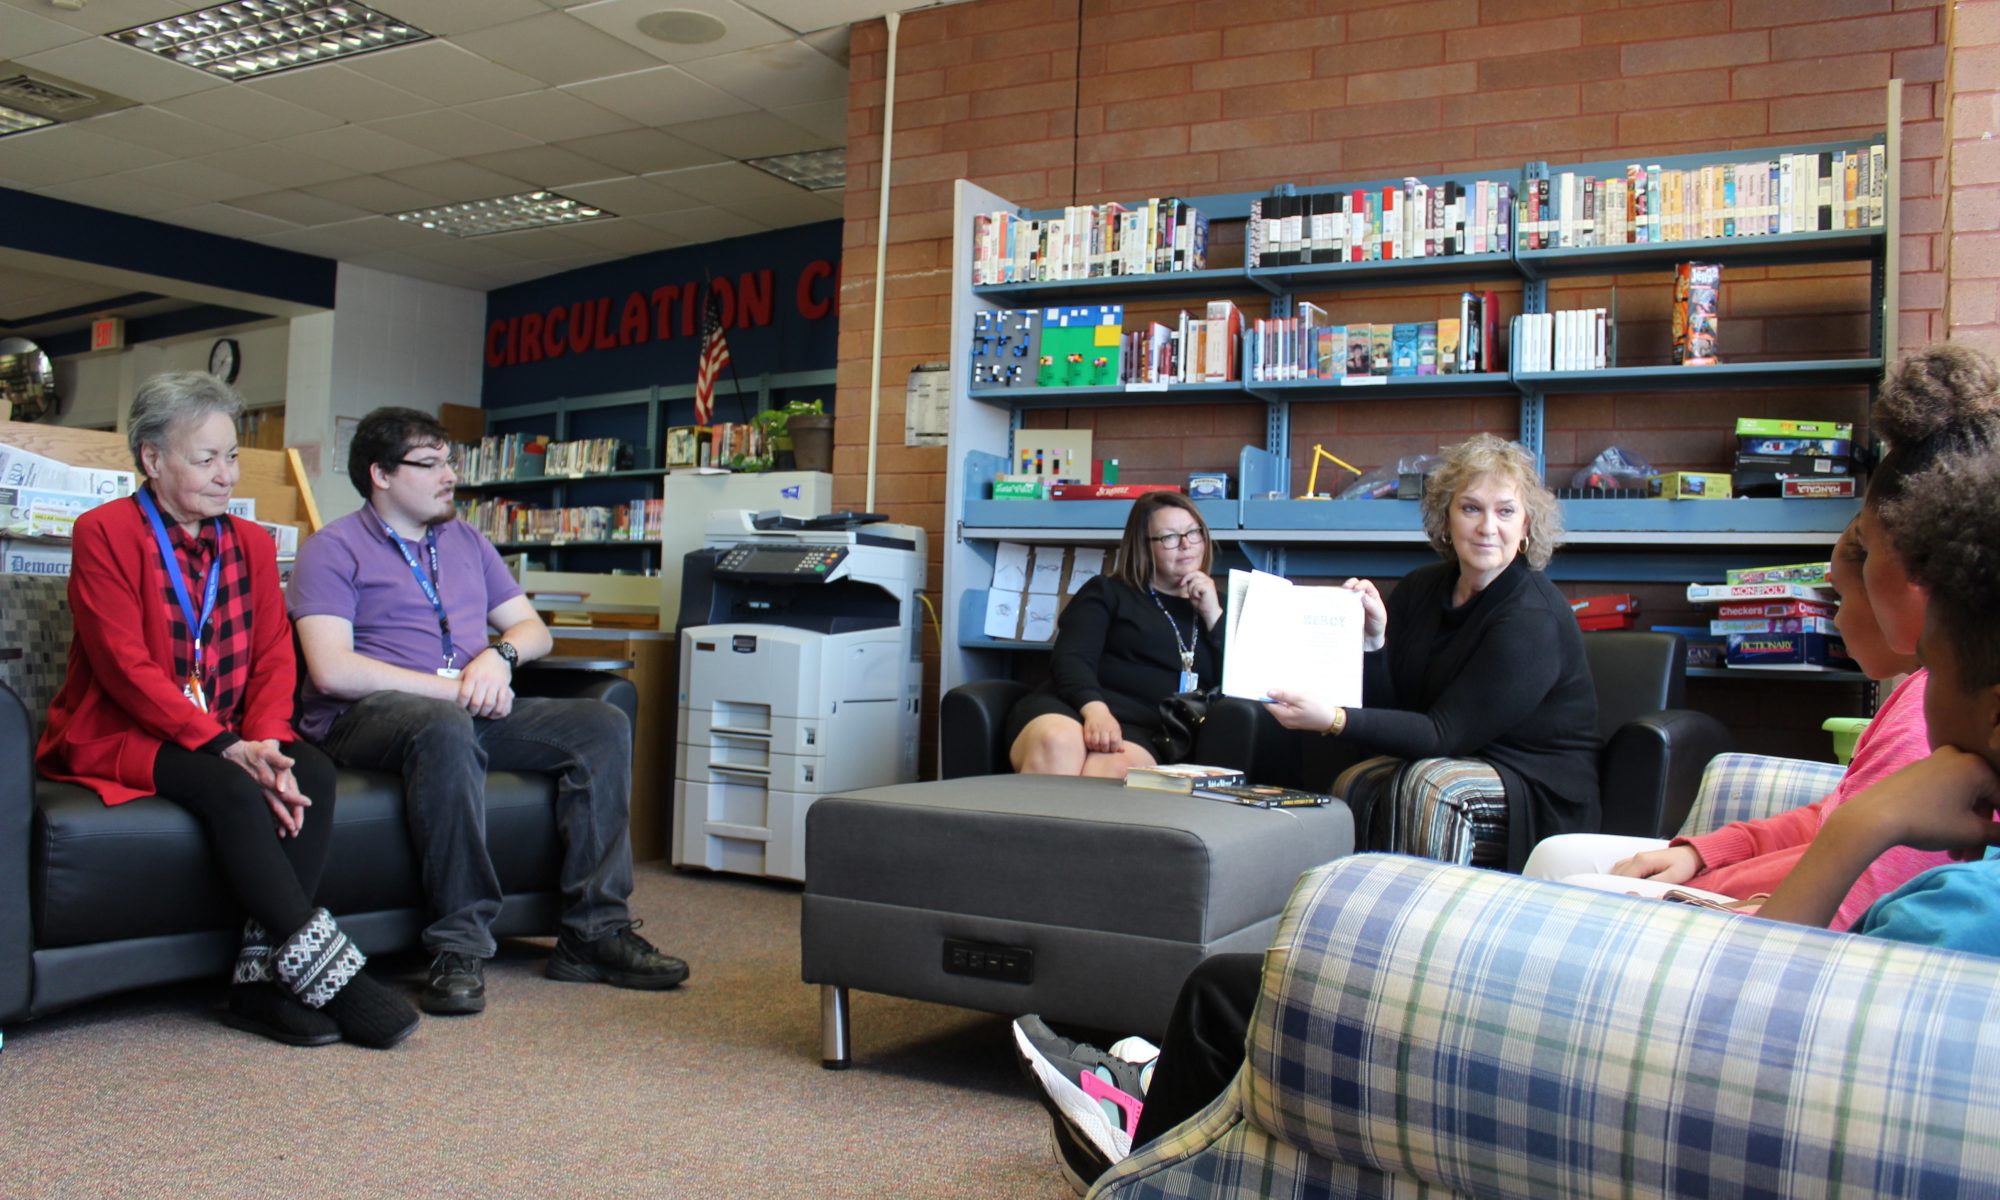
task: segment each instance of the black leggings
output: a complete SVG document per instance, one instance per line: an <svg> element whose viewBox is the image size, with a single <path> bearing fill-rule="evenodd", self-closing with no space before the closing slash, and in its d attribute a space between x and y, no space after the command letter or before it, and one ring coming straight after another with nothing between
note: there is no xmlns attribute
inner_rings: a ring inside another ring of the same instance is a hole
<svg viewBox="0 0 2000 1200"><path fill-rule="evenodd" d="M154 766L156 793L190 811L202 824L225 882L245 911L280 941L310 921L329 846L335 800L334 765L324 753L308 743L281 742L282 752L294 760L293 773L301 792L311 800L298 837L279 838L274 831L274 817L257 782L237 764L211 753L189 751L168 743L159 749Z"/></svg>
<svg viewBox="0 0 2000 1200"><path fill-rule="evenodd" d="M1180 990L1142 1108L1133 1140L1134 1151L1201 1111L1227 1088L1244 1062L1248 1029L1260 988L1263 959L1262 953L1226 953L1209 956L1192 971Z"/></svg>

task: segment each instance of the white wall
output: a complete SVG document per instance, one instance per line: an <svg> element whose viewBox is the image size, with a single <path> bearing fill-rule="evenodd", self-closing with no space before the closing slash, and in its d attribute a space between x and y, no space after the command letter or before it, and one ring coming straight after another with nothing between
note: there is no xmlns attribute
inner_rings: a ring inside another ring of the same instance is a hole
<svg viewBox="0 0 2000 1200"><path fill-rule="evenodd" d="M231 337L239 342L239 375L235 385L251 409L283 405L287 396L290 334L287 321L277 320L252 326L208 332L177 339L137 344L120 351L69 356L53 360L63 408L56 422L68 426L121 429L134 392L145 379L162 371L207 370L210 351L218 337Z"/></svg>
<svg viewBox="0 0 2000 1200"><path fill-rule="evenodd" d="M477 407L481 394L486 298L483 293L342 263L338 269L335 312L296 319L291 324L286 432L288 444L299 447L307 462L322 519L329 520L360 508L361 499L342 471L335 471L335 419L357 418L378 407L393 405L437 413L444 402Z"/></svg>

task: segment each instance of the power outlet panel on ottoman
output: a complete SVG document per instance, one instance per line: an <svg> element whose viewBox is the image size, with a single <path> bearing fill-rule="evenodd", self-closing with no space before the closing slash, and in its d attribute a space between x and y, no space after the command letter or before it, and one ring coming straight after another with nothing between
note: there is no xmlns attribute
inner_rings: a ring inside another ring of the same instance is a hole
<svg viewBox="0 0 2000 1200"><path fill-rule="evenodd" d="M1306 869L1352 853L1352 820L1344 803L1317 808L1263 809L1076 778L1000 775L880 787L823 798L808 812L801 936L802 979L822 986L823 1057L829 1067L846 1066L849 1056L847 993L849 988L1006 1014L1040 1013L1047 1019L1157 1038L1166 1027L1178 989L1191 968L1213 952L1265 950L1296 878Z"/></svg>

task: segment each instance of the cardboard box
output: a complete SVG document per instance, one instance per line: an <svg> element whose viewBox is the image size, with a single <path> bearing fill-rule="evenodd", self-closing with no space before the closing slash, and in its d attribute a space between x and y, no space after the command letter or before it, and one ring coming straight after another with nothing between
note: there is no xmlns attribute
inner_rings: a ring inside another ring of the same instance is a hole
<svg viewBox="0 0 2000 1200"><path fill-rule="evenodd" d="M1727 662L1731 669L1857 670L1841 638L1820 634L1799 632L1776 634L1733 634L1728 636Z"/></svg>
<svg viewBox="0 0 2000 1200"><path fill-rule="evenodd" d="M67 542L46 542L8 538L0 540L0 573L67 577L70 573L70 548Z"/></svg>
<svg viewBox="0 0 2000 1200"><path fill-rule="evenodd" d="M1732 497L1730 475L1708 472L1670 472L1652 477L1649 486L1653 497L1671 499L1727 499Z"/></svg>
<svg viewBox="0 0 2000 1200"><path fill-rule="evenodd" d="M992 498L998 500L1040 500L1045 498L1045 488L1041 479L1021 480L998 479L992 485Z"/></svg>
<svg viewBox="0 0 2000 1200"><path fill-rule="evenodd" d="M1729 584L1741 584L1779 582L1803 583L1815 586L1829 586L1830 562L1817 562L1776 566L1730 569L1725 572L1725 581Z"/></svg>
<svg viewBox="0 0 2000 1200"><path fill-rule="evenodd" d="M1575 598L1570 601L1571 608L1580 621L1585 618L1624 614L1635 614L1639 612L1639 603L1637 598L1630 593L1592 595Z"/></svg>
<svg viewBox="0 0 2000 1200"><path fill-rule="evenodd" d="M1209 472L1193 472L1189 475L1187 494L1190 498L1198 500L1223 500L1228 498L1229 475L1225 473Z"/></svg>
<svg viewBox="0 0 2000 1200"><path fill-rule="evenodd" d="M1762 437L1793 438L1833 438L1852 441L1853 427L1851 423L1754 418L1738 419L1735 433L1739 438Z"/></svg>
<svg viewBox="0 0 2000 1200"><path fill-rule="evenodd" d="M1832 617L1837 608L1832 602L1801 600L1780 600L1725 603L1718 605L1716 612L1719 619L1803 617Z"/></svg>
<svg viewBox="0 0 2000 1200"><path fill-rule="evenodd" d="M1851 476L1834 478L1796 478L1783 480L1781 484L1781 499L1822 499L1853 498L1857 495L1855 479Z"/></svg>

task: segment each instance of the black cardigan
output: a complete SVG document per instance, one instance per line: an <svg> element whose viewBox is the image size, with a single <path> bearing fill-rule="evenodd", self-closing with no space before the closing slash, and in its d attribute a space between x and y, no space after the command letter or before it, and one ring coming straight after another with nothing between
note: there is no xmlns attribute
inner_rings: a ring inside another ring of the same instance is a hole
<svg viewBox="0 0 2000 1200"><path fill-rule="evenodd" d="M1219 685L1224 621L1219 618L1213 630L1203 627L1192 603L1183 598L1143 591L1103 574L1085 582L1062 611L1050 661L1049 689L1073 709L1093 701L1105 702L1127 736L1151 746L1151 735L1160 730L1159 703L1179 690L1180 657L1171 618L1182 642L1193 637L1196 669L1202 689Z"/></svg>
<svg viewBox="0 0 2000 1200"><path fill-rule="evenodd" d="M1509 809L1509 867L1517 872L1538 840L1559 833L1596 831L1599 823L1597 704L1578 625L1566 600L1543 574L1518 557L1499 578L1461 607L1451 606L1460 571L1456 560L1427 566L1407 575L1388 597L1387 645L1364 659L1364 707L1349 711L1343 736L1376 753L1412 760L1430 757L1476 758L1496 767L1505 785Z"/></svg>

